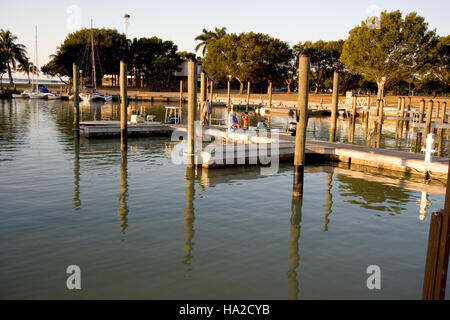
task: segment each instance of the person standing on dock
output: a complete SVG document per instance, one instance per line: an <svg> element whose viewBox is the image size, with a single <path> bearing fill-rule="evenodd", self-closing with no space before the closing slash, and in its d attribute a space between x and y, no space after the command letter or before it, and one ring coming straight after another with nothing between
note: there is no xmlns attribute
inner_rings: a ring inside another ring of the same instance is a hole
<svg viewBox="0 0 450 320"><path fill-rule="evenodd" d="M207 100L206 99L203 103L201 117L202 125L207 124L209 124L209 116L211 115L212 111L211 103Z"/></svg>
<svg viewBox="0 0 450 320"><path fill-rule="evenodd" d="M242 118L243 120L243 129L246 130L248 129L249 123L249 119L248 112L244 112L244 114Z"/></svg>

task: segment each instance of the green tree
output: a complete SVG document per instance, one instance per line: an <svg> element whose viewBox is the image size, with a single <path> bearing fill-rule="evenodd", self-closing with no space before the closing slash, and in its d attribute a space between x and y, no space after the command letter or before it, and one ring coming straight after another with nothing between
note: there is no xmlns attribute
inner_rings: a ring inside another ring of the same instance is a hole
<svg viewBox="0 0 450 320"><path fill-rule="evenodd" d="M59 77L66 76L72 77L72 64L75 63L80 66L80 70L84 71L86 77L91 77L91 71L92 67L91 58L92 49L91 42L91 29L83 29L76 32L69 34L64 41L58 48L56 54L52 55L50 62L41 69L50 75L55 75ZM120 61L128 57L128 51L129 43L125 36L112 29L93 29L95 66L96 70L96 83L100 85L103 75L108 74L119 74Z"/></svg>
<svg viewBox="0 0 450 320"><path fill-rule="evenodd" d="M14 84L12 75L12 71L15 71L17 64L25 61L26 55L26 48L24 45L16 43L17 37L12 34L9 30L0 29L0 53L3 57L4 61L6 61L6 67L9 77L11 85Z"/></svg>
<svg viewBox="0 0 450 320"><path fill-rule="evenodd" d="M344 64L348 66L350 72L362 74L366 80L375 81L378 87L378 97L382 98L384 85L389 83L395 78L406 78L415 73L423 73L429 62L429 55L437 43L437 38L433 30L428 30L428 25L425 20L414 12L407 14L403 20L401 11L381 12L379 28L365 22L349 31L349 38L344 43L341 59Z"/></svg>
<svg viewBox="0 0 450 320"><path fill-rule="evenodd" d="M154 89L159 89L168 88L170 82L173 77L174 71L177 71L182 59L177 53L177 46L171 41L165 41L156 37L146 38L134 39L130 47L130 52L131 58L130 65L135 68L138 75L143 81L145 83Z"/></svg>
<svg viewBox="0 0 450 320"><path fill-rule="evenodd" d="M440 37L435 49L432 52L431 56L432 61L430 71L431 76L441 82L447 89L450 85L450 35L444 37Z"/></svg>
<svg viewBox="0 0 450 320"><path fill-rule="evenodd" d="M251 33L229 34L222 38L209 43L207 52L202 61L205 69L214 79L221 80L226 80L230 76L240 82L240 93L242 94L245 81L260 82L265 82L270 81L279 83L283 83L288 76L288 70L292 56L292 50L287 43L264 34L249 32Z"/></svg>
<svg viewBox="0 0 450 320"><path fill-rule="evenodd" d="M204 57L207 50L207 46L211 43L216 40L222 39L227 34L226 31L226 27L218 28L216 27L214 31L210 31L204 28L202 31L202 34L198 35L194 40L197 41L201 41L196 46L194 50L197 52L200 48L204 48L202 50L202 54Z"/></svg>
<svg viewBox="0 0 450 320"><path fill-rule="evenodd" d="M310 80L314 86L316 94L324 89L328 80L332 78L334 71L342 72L346 69L340 60L344 40L326 42L321 40L313 43L309 41L295 45L294 48L297 53L301 53L303 51L307 51L310 56L310 67L311 69ZM298 56L297 58L297 64L298 62Z"/></svg>

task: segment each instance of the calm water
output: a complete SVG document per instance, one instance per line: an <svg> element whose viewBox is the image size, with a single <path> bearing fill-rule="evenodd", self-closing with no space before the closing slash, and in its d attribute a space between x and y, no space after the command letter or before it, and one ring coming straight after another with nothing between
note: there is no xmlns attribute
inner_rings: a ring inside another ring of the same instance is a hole
<svg viewBox="0 0 450 320"><path fill-rule="evenodd" d="M292 165L282 165L277 175L262 176L258 167L189 171L184 166L173 164L169 156L174 144L169 138L130 139L128 152L121 154L118 140L73 140L72 111L69 102L0 100L0 220L0 298L51 299L96 299L114 298L157 299L419 299L421 294L429 225L429 213L443 208L444 186L437 184L425 185L418 181L400 181L396 178L324 164L306 167L304 200L292 200ZM117 119L118 107L85 106L81 109L83 119ZM81 266L82 289L70 291L66 287L66 268L70 265ZM368 290L366 269L370 264L381 267L381 290ZM311 118L309 136L328 137L326 119ZM146 105L145 109L162 120L164 113L162 105ZM428 198L425 219L420 221L420 199ZM344 122L339 123L340 135L344 136ZM354 139L364 140L356 134Z"/></svg>

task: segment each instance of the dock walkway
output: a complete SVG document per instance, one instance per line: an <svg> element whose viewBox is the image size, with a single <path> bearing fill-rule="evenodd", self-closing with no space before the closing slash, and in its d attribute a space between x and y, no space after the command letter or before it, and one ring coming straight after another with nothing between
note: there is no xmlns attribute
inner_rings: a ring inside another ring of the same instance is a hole
<svg viewBox="0 0 450 320"><path fill-rule="evenodd" d="M273 134L269 132L239 131L227 136L225 127L215 126L202 128L203 134L215 138L215 142L205 146L197 160L199 165L205 168L214 168L244 165L268 165L267 161L275 157L280 161L291 161L294 157L295 137L285 134ZM393 150L372 148L363 146L334 142L330 142L308 139L306 143L306 162L335 161L371 167L386 170L401 172L405 174L418 175L444 181L447 181L448 166L449 162L448 158L433 156L431 163L425 163L423 154L418 154ZM120 137L120 121L89 121L80 123L82 137L91 138ZM128 136L170 136L174 130L186 132L186 125L177 125L156 122L152 123L141 123L128 126ZM222 141L226 141L225 145Z"/></svg>

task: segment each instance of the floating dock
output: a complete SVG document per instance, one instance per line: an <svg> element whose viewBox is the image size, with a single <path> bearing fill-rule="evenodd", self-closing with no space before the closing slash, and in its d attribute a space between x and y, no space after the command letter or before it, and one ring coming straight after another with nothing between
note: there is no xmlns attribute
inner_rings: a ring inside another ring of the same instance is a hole
<svg viewBox="0 0 450 320"><path fill-rule="evenodd" d="M276 161L290 161L294 158L295 138L286 133L274 134L264 131L234 131L229 135L224 127L216 126L202 127L202 135L208 139L214 137L212 144L204 143L204 148L197 156L197 164L205 168L217 168L246 165L270 165L271 159L279 159ZM307 162L334 161L365 166L385 170L400 172L406 175L417 175L446 182L448 172L449 158L433 156L431 164L424 161L424 155L393 150L372 148L368 147L334 142L330 142L308 139L306 143L306 150L305 155ZM135 137L170 136L175 129L186 135L186 125L167 124L156 122L147 122L128 125L128 136ZM87 138L115 138L120 137L120 121L89 121L80 123L81 136Z"/></svg>

